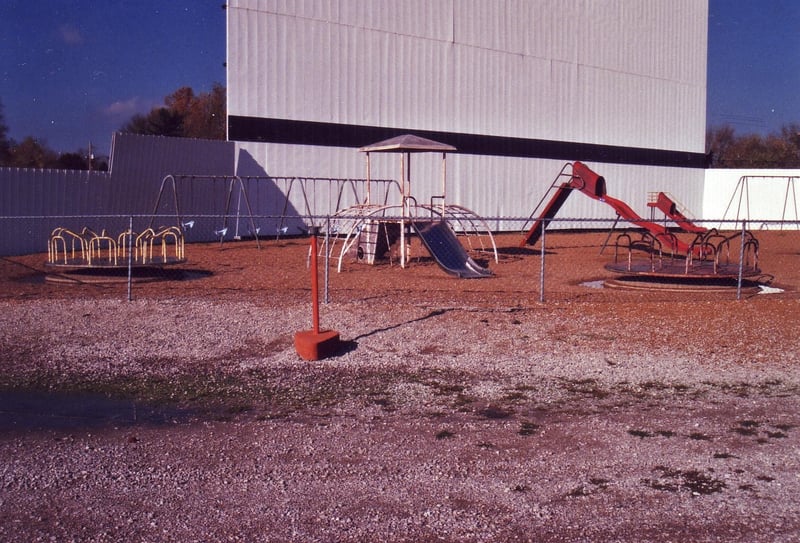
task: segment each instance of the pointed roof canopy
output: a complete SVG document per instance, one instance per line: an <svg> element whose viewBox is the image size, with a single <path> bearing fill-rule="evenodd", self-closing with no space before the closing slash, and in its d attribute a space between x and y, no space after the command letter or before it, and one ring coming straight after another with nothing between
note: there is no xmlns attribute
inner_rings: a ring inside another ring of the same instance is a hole
<svg viewBox="0 0 800 543"><path fill-rule="evenodd" d="M359 151L364 152L420 152L431 151L444 152L457 150L453 146L410 134L406 134L398 136L369 145L360 148Z"/></svg>

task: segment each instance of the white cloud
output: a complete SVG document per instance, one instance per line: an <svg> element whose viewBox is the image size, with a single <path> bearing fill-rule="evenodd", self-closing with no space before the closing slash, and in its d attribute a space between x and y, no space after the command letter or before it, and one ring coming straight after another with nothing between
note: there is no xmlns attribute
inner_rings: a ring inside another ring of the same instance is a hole
<svg viewBox="0 0 800 543"><path fill-rule="evenodd" d="M79 45L83 43L84 39L79 29L71 24L63 24L59 29L59 33L62 40L65 44L70 45Z"/></svg>
<svg viewBox="0 0 800 543"><path fill-rule="evenodd" d="M133 97L129 99L120 101L116 101L104 108L103 111L107 116L118 117L130 116L144 109L144 105L138 97Z"/></svg>

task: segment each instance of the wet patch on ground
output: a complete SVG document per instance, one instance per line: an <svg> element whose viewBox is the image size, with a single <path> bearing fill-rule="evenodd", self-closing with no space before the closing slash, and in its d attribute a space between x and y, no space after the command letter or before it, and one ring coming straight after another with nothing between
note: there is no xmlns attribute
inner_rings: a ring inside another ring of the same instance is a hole
<svg viewBox="0 0 800 543"><path fill-rule="evenodd" d="M145 425L172 424L189 421L192 417L192 412L172 406L152 405L133 400L110 397L97 393L22 391L0 391L0 432L17 432L39 430L62 430Z"/></svg>

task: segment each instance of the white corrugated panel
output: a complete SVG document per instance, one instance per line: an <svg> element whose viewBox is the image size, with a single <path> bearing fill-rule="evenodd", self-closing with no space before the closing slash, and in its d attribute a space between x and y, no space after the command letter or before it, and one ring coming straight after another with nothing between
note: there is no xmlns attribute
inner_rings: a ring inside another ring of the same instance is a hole
<svg viewBox="0 0 800 543"><path fill-rule="evenodd" d="M455 42L461 44L482 49L489 49L540 58L567 61L575 61L577 40L582 30L572 22L579 8L574 1L564 0L542 0L538 1L518 0L500 0L489 2L482 0L462 0L457 3L457 10L454 14Z"/></svg>
<svg viewBox="0 0 800 543"><path fill-rule="evenodd" d="M708 169L705 176L704 214L712 220L727 222L710 224L711 226L732 229L742 227L726 221L747 220L749 229L767 228L776 229L800 228L797 203L800 198L800 170L782 169ZM784 225L770 224L766 221L795 221Z"/></svg>
<svg viewBox="0 0 800 543"><path fill-rule="evenodd" d="M164 137L117 133L113 137L113 155L111 159L111 171L117 180L132 178L133 184L154 180L160 181L164 175L175 174L231 175L233 169L235 148L234 144L227 141Z"/></svg>
<svg viewBox="0 0 800 543"><path fill-rule="evenodd" d="M322 2L315 0L228 0L227 5L228 9L239 9L246 10L252 13L259 12L286 15L292 16L300 18L322 20L337 20L339 11L339 2Z"/></svg>
<svg viewBox="0 0 800 543"><path fill-rule="evenodd" d="M103 209L97 207L97 201L109 202L108 191L112 187L110 174L103 172L95 172L72 170L51 170L16 168L0 168L0 216L9 217L29 216L70 215L85 213L103 213Z"/></svg>
<svg viewBox="0 0 800 543"><path fill-rule="evenodd" d="M498 230L518 230L523 224L516 219L528 217L556 179L565 161L447 154L447 202L465 206L482 216L494 218L491 225ZM662 191L669 192L698 218L702 218L702 171L691 169L587 163L589 167L606 178L608 194L626 202L643 218L649 218L648 193ZM365 177L365 157L355 149L269 144L240 144L241 148L253 153L255 159L270 164L269 176L287 175L310 176L332 164L340 165L340 177ZM563 219L600 219L604 222L580 223L561 222L558 227L608 228L616 215L611 208L576 191L568 200L557 216ZM437 154L413 155L410 175L413 194L419 203L429 202L431 196L440 194L441 157ZM372 178L400 178L399 154L371 154ZM331 205L321 200L314 213L326 213ZM296 192L292 201L295 208L302 209L303 203Z"/></svg>
<svg viewBox="0 0 800 543"><path fill-rule="evenodd" d="M695 0L407 0L321 0L283 1L231 0L228 9L228 108L231 115L461 133L516 137L704 153L707 2ZM452 155L447 163L452 175L451 200L490 215L527 216L564 163L560 161L497 157ZM362 156L353 149L246 143L240 145L268 174L286 176L363 177ZM701 207L703 174L701 170L601 164L593 166L610 181L609 191L645 215L647 191L668 190L694 209ZM613 215L595 202L571 198L564 211L584 217L604 217ZM436 193L436 181L415 184L419 200ZM397 176L396 170L379 166L375 176Z"/></svg>
<svg viewBox="0 0 800 543"><path fill-rule="evenodd" d="M351 26L366 29L436 40L450 41L452 37L452 27L451 22L454 5L454 0L351 0L343 2L335 0L229 0L228 10L244 10L250 14L261 13L313 21L328 22L344 26Z"/></svg>
<svg viewBox="0 0 800 543"><path fill-rule="evenodd" d="M633 73L645 76L694 84L705 79L705 57L697 54L699 48L705 49L705 42L699 43L697 39L704 35L707 22L707 4L693 0L659 0L634 2L617 0L592 0L579 3L583 6L576 11L575 29L578 39L578 63L617 72Z"/></svg>
<svg viewBox="0 0 800 543"><path fill-rule="evenodd" d="M309 2L232 2L229 8L229 109L231 114L317 121L570 140L619 145L702 151L705 104L705 3L692 0L636 2L618 0L545 2L463 0L450 8L451 2L333 2ZM570 107L558 108L556 102L567 93ZM564 80L560 75L580 73L582 81ZM695 119L691 127L674 126L688 118Z"/></svg>
<svg viewBox="0 0 800 543"><path fill-rule="evenodd" d="M0 238L0 255L13 255L46 252L48 238L54 228L61 226L79 230L85 226L101 230L100 221L91 219L88 215L103 213L104 203L112 199L111 192L113 188L109 174L100 172L26 169L16 168L0 168L0 228L4 234ZM75 220L68 217L86 215L86 220Z"/></svg>

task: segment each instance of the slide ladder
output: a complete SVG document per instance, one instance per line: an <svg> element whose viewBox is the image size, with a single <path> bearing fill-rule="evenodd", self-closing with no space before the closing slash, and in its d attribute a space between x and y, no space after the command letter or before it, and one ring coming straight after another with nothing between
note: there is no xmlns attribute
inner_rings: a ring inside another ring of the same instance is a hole
<svg viewBox="0 0 800 543"><path fill-rule="evenodd" d="M520 246L533 245L538 241L547 225L555 216L573 190L578 190L594 199L599 199L605 195L605 179L594 172L580 162L575 162L574 164L568 163L564 165L548 191L556 190L551 198L544 207L542 212L536 219L521 241ZM547 196L547 192L530 216L533 217L541 206ZM559 183L559 178L568 177L569 181ZM569 166L573 167L571 174L566 171Z"/></svg>
<svg viewBox="0 0 800 543"><path fill-rule="evenodd" d="M555 189L554 195L545 207L541 215L537 217L528 231L520 244L521 247L526 245L535 245L540 238L546 225L553 219L571 193L572 187L567 183L563 183Z"/></svg>

